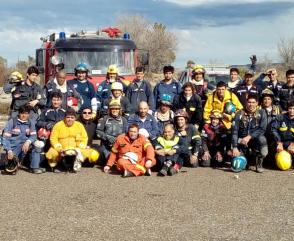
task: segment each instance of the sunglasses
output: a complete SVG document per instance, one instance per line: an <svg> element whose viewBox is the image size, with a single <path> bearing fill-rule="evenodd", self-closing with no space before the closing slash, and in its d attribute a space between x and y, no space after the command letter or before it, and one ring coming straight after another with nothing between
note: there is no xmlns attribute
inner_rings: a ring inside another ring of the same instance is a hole
<svg viewBox="0 0 294 241"><path fill-rule="evenodd" d="M83 114L91 114L93 112L83 112Z"/></svg>

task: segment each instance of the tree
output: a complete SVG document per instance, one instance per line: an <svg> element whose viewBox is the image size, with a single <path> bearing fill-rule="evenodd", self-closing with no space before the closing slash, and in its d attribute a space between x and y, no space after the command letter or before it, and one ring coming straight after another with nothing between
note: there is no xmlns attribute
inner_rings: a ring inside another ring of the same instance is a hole
<svg viewBox="0 0 294 241"><path fill-rule="evenodd" d="M292 68L294 67L294 38L290 38L292 39L280 39L280 41L278 43L278 51L281 58L284 64L287 69Z"/></svg>
<svg viewBox="0 0 294 241"><path fill-rule="evenodd" d="M4 58L0 56L0 86L3 86L7 77L8 71L7 64L7 60Z"/></svg>
<svg viewBox="0 0 294 241"><path fill-rule="evenodd" d="M149 71L158 73L162 71L163 66L170 64L174 61L176 56L175 52L177 44L177 39L175 35L167 30L165 25L161 23L152 23L141 16L136 15L134 16L122 16L117 19L117 24L122 31L129 33L139 49L143 49L148 51L150 56L149 61Z"/></svg>

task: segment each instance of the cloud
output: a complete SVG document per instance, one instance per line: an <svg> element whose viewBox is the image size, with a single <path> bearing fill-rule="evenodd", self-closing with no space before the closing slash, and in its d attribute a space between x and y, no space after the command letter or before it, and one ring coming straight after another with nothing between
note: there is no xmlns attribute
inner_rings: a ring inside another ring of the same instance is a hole
<svg viewBox="0 0 294 241"><path fill-rule="evenodd" d="M186 6L192 6L207 5L216 4L214 5L228 4L232 4L232 1L230 0L187 0L183 1L179 0L161 0L163 1L179 5ZM234 0L233 3L234 4L254 3L258 3L275 2L280 2L280 0Z"/></svg>

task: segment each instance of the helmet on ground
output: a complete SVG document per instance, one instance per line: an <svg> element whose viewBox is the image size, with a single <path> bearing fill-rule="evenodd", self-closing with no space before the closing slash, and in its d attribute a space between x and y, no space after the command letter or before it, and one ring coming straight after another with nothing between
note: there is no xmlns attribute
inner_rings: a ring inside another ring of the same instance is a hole
<svg viewBox="0 0 294 241"><path fill-rule="evenodd" d="M210 116L209 117L211 118L222 119L222 115L221 111L217 110L212 110Z"/></svg>
<svg viewBox="0 0 294 241"><path fill-rule="evenodd" d="M16 173L17 169L18 171L19 163L19 159L15 156L10 160L9 161L6 155L5 164L5 171L8 173Z"/></svg>
<svg viewBox="0 0 294 241"><path fill-rule="evenodd" d="M109 109L116 108L121 108L121 105L119 100L111 100L109 104L109 108L108 106Z"/></svg>
<svg viewBox="0 0 294 241"><path fill-rule="evenodd" d="M118 70L117 66L113 64L114 65L109 65L107 72L107 73L112 74L118 74Z"/></svg>
<svg viewBox="0 0 294 241"><path fill-rule="evenodd" d="M226 103L224 109L225 113L230 114L237 112L236 111L236 106L230 101Z"/></svg>
<svg viewBox="0 0 294 241"><path fill-rule="evenodd" d="M91 151L90 155L88 159L90 163L96 163L99 157L99 155L98 151L94 150L91 150Z"/></svg>
<svg viewBox="0 0 294 241"><path fill-rule="evenodd" d="M75 70L75 72L79 71L84 72L88 72L89 70L89 69L87 64L82 62L82 63L77 64L74 70Z"/></svg>
<svg viewBox="0 0 294 241"><path fill-rule="evenodd" d="M34 143L34 147L37 152L40 153L43 149L45 145L44 141L38 140L37 139Z"/></svg>
<svg viewBox="0 0 294 241"><path fill-rule="evenodd" d="M9 80L10 83L17 83L22 81L23 79L23 77L21 73L17 71L15 71L11 73L8 80Z"/></svg>
<svg viewBox="0 0 294 241"><path fill-rule="evenodd" d="M286 170L290 169L292 165L292 161L291 154L284 150L276 154L275 159L276 159L276 163L279 169L282 170Z"/></svg>
<svg viewBox="0 0 294 241"><path fill-rule="evenodd" d="M188 114L185 110L179 109L181 110L176 111L174 118L181 117L183 117L187 119L189 118Z"/></svg>
<svg viewBox="0 0 294 241"><path fill-rule="evenodd" d="M245 156L236 156L238 157L234 157L231 162L231 168L233 172L240 172L245 169L247 164L247 160Z"/></svg>
<svg viewBox="0 0 294 241"><path fill-rule="evenodd" d="M168 94L163 94L160 96L160 100L159 100L161 104L163 104L171 106L172 105L171 101L172 99L170 95Z"/></svg>
<svg viewBox="0 0 294 241"><path fill-rule="evenodd" d="M41 139L48 139L50 135L50 131L44 128L40 128L37 133L38 138Z"/></svg>
<svg viewBox="0 0 294 241"><path fill-rule="evenodd" d="M111 85L111 90L119 90L123 91L123 87L122 83L118 82L113 82Z"/></svg>

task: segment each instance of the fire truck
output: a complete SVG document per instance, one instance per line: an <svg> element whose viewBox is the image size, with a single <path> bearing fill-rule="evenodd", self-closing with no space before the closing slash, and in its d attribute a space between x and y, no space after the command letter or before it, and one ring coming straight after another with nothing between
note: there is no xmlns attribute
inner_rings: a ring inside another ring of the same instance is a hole
<svg viewBox="0 0 294 241"><path fill-rule="evenodd" d="M74 69L77 64L82 62L87 64L89 67L90 73L89 71L90 80L94 85L96 89L100 83L104 80L107 72L108 66L112 64L116 65L118 69L120 78L127 84L135 78L135 68L140 65L148 65L148 52L144 51L138 50L135 43L130 39L130 35L127 33L123 33L117 28L107 28L93 32L80 31L82 32L67 35L64 31L57 34L54 33L41 39L42 43L42 47L36 50L36 64L40 71L43 77L41 81L45 84L51 79L53 78L58 70L63 69L67 74L67 79L74 79Z"/></svg>

